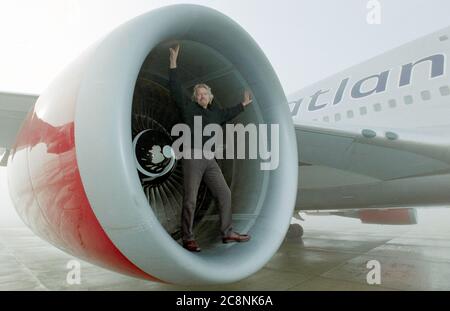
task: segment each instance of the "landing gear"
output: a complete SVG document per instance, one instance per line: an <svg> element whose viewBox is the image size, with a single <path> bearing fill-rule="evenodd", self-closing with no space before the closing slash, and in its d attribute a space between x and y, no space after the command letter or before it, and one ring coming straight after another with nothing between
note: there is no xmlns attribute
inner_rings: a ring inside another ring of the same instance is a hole
<svg viewBox="0 0 450 311"><path fill-rule="evenodd" d="M300 240L303 236L304 231L302 226L299 223L299 221L305 221L297 210L295 213L294 211L292 222L288 230L287 235L286 237L289 239L296 239L300 238Z"/></svg>
<svg viewBox="0 0 450 311"><path fill-rule="evenodd" d="M289 239L293 239L302 238L304 232L303 228L300 224L296 223L292 223L294 224L291 224L288 230L287 235L286 237Z"/></svg>

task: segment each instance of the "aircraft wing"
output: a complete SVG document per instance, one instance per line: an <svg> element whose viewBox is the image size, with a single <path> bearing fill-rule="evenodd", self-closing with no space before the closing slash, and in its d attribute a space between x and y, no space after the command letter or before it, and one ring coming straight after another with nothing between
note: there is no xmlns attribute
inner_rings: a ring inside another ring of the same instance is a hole
<svg viewBox="0 0 450 311"><path fill-rule="evenodd" d="M6 166L6 160L9 153L8 151L14 142L15 138L22 123L31 107L34 105L38 97L37 95L12 93L0 92L0 166Z"/></svg>
<svg viewBox="0 0 450 311"><path fill-rule="evenodd" d="M319 122L303 122L295 125L299 158L299 194L297 200L297 209L336 209L395 207L404 206L406 201L413 205L425 200L419 199L415 204L413 199L422 195L422 199L432 197L439 185L433 190L427 182L449 173L450 167L450 157L444 134L450 129L441 127L409 129L379 128L339 124L339 127Z"/></svg>

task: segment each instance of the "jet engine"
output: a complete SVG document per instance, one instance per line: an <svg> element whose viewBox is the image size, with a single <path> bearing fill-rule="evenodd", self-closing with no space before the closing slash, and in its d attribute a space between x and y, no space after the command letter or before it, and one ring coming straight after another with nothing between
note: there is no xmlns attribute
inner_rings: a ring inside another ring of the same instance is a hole
<svg viewBox="0 0 450 311"><path fill-rule="evenodd" d="M9 157L8 182L13 204L23 220L36 234L64 251L84 260L133 277L178 284L205 284L234 282L249 276L264 266L281 245L289 226L297 194L297 149L294 128L284 93L272 66L255 41L237 23L215 10L195 5L176 5L157 9L126 22L96 42L60 73L39 98L23 123ZM252 239L247 243L221 244L216 200L204 184L199 189L195 219L195 235L202 248L200 253L187 252L179 243L183 187L182 162L170 156L163 147L172 143L171 127L180 122L180 115L171 99L168 87L169 47L175 42L180 43L179 72L186 98L190 98L193 84L203 82L211 85L217 105L225 108L239 103L246 88L252 91L255 100L232 122L244 124L279 124L279 166L272 170L261 170L262 159L217 159L232 193L234 231L252 234Z"/></svg>

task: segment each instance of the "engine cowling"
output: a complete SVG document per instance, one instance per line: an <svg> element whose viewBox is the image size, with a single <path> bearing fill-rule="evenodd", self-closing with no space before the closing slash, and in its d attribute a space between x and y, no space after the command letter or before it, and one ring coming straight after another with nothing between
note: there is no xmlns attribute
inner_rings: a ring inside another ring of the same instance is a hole
<svg viewBox="0 0 450 311"><path fill-rule="evenodd" d="M285 97L278 79L269 62L254 40L236 23L215 10L195 5L176 5L159 9L142 15L120 26L93 45L61 73L39 98L24 122L11 153L8 168L9 187L13 203L24 222L38 235L64 251L90 262L127 275L157 281L182 284L226 283L240 280L259 270L274 254L283 240L289 225L297 193L297 150L294 129ZM182 43L182 52L179 62L187 97L189 87L199 80L211 85L220 105L224 107L236 104L245 88L250 88L255 96L252 105L236 119L236 123L279 124L279 164L276 170L260 170L261 160L224 160L219 163L232 192L234 230L252 234L251 242L237 245L220 243L218 218L214 201L206 187L200 188L196 219L196 234L203 247L202 253L192 254L178 244L182 189L182 176L179 161L170 163L170 169L155 167L156 176L149 176L138 169L137 151L142 144L170 142L170 127L180 120L167 92L168 46L174 39Z"/></svg>

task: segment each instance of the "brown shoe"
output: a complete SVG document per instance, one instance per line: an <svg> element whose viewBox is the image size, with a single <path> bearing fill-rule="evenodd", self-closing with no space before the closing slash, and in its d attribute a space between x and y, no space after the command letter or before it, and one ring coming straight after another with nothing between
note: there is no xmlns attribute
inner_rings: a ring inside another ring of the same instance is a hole
<svg viewBox="0 0 450 311"><path fill-rule="evenodd" d="M195 240L190 240L188 241L183 241L183 247L188 250L192 252L200 252L201 250L201 249Z"/></svg>
<svg viewBox="0 0 450 311"><path fill-rule="evenodd" d="M235 232L230 235L231 236L224 237L223 236L222 241L223 243L240 242L246 242L250 240L250 235L246 234L240 234Z"/></svg>

